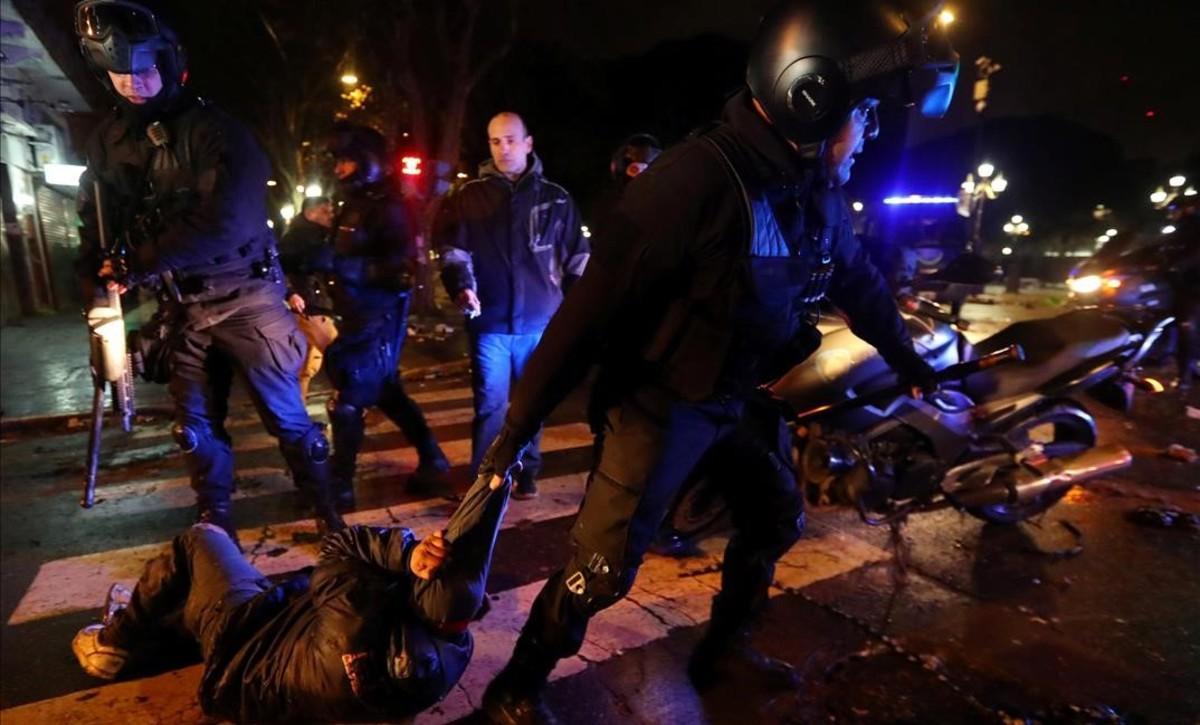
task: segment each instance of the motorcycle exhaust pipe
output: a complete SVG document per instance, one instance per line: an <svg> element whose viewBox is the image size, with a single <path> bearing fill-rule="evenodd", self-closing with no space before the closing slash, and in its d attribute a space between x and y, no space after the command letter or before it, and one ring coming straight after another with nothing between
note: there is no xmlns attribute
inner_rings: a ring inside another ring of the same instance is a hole
<svg viewBox="0 0 1200 725"><path fill-rule="evenodd" d="M970 508L1000 504L1014 505L1031 502L1048 493L1064 490L1093 478L1127 468L1132 464L1132 454L1125 448L1117 443L1090 449L1074 455L1049 460L1037 466L1040 474L1026 468L1019 468L1008 483L996 483L980 488L954 492L950 495L959 506Z"/></svg>

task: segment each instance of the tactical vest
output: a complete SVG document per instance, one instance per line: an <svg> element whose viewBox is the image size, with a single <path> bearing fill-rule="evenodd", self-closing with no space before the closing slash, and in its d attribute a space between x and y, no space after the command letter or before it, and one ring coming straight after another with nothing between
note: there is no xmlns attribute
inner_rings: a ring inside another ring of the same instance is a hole
<svg viewBox="0 0 1200 725"><path fill-rule="evenodd" d="M715 394L741 394L778 377L817 349L821 339L815 325L819 304L827 292L834 273L833 249L843 217L844 203L837 189L813 189L775 184L759 178L736 137L727 126L720 126L696 140L717 155L743 201L743 223L746 230L745 247L734 258L726 280L700 283L705 292L686 296L672 305L644 355L658 384L682 399L698 402Z"/></svg>

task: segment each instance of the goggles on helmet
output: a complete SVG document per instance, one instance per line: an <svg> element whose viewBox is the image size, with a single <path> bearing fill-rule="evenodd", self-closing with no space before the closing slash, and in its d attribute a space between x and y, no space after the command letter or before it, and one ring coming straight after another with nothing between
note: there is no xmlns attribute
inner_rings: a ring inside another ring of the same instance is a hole
<svg viewBox="0 0 1200 725"><path fill-rule="evenodd" d="M82 38L98 41L106 40L114 33L122 35L128 42L135 43L155 39L161 35L157 21L153 13L142 5L122 0L93 0L79 3L76 8L75 17L75 31Z"/></svg>

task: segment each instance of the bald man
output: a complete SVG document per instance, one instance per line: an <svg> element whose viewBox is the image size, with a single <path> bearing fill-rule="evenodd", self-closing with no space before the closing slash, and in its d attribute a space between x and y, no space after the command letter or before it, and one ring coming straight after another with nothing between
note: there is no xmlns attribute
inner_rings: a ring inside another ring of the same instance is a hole
<svg viewBox="0 0 1200 725"><path fill-rule="evenodd" d="M468 183L443 203L435 227L435 241L441 253L443 283L451 299L464 311L470 341L474 403L472 438L472 477L485 451L502 426L510 392L569 285L583 274L591 249L582 234L579 212L567 190L543 177L542 163L534 151L534 141L520 115L503 111L492 118L487 128L491 159L480 166L479 178ZM537 495L536 477L542 461L536 436L522 459L522 471L516 476L513 498L526 499Z"/></svg>

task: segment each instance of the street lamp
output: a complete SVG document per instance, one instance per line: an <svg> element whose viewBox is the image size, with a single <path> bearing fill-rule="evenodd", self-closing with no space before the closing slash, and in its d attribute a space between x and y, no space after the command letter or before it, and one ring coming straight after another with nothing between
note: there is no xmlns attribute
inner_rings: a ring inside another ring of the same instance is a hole
<svg viewBox="0 0 1200 725"><path fill-rule="evenodd" d="M354 86L358 84L359 80L357 76L353 72L349 72L344 74L340 77L340 81L343 85L350 86Z"/></svg>
<svg viewBox="0 0 1200 725"><path fill-rule="evenodd" d="M969 173L960 187L959 214L972 219L971 232L966 251L971 252L982 243L982 216L986 200L993 200L1007 189L1008 182L991 162L983 162L977 167L978 182L973 174Z"/></svg>
<svg viewBox="0 0 1200 725"><path fill-rule="evenodd" d="M1171 177L1168 181L1169 186L1172 188L1178 188L1183 186L1186 182L1186 178L1182 175L1176 175Z"/></svg>
<svg viewBox="0 0 1200 725"><path fill-rule="evenodd" d="M1004 232L1010 237L1010 243L1001 250L1003 256L1012 256L1014 248L1018 248L1019 238L1030 235L1030 226L1021 214L1014 214L1003 227ZM1021 260L1016 260L1008 265L1006 277L1006 290L1010 292L1020 292L1020 282Z"/></svg>
<svg viewBox="0 0 1200 725"><path fill-rule="evenodd" d="M304 190L305 198L317 198L323 196L323 189L320 184L313 182L308 185Z"/></svg>

